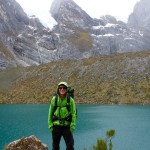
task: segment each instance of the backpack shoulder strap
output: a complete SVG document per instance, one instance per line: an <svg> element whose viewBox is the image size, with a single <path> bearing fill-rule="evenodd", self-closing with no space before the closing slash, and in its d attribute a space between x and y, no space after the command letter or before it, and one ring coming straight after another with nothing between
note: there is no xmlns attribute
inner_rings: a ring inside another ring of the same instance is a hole
<svg viewBox="0 0 150 150"><path fill-rule="evenodd" d="M57 107L58 95L56 93L55 98L54 109L53 113L56 111Z"/></svg>
<svg viewBox="0 0 150 150"><path fill-rule="evenodd" d="M70 96L67 96L67 103L71 104L70 103Z"/></svg>
<svg viewBox="0 0 150 150"><path fill-rule="evenodd" d="M69 113L70 111L70 96L67 96L67 105L66 106Z"/></svg>

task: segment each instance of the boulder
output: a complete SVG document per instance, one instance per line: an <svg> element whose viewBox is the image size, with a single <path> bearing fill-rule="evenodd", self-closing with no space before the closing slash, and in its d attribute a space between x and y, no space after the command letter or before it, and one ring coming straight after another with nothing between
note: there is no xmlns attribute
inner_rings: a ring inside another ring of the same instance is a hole
<svg viewBox="0 0 150 150"><path fill-rule="evenodd" d="M48 149L47 145L44 144L38 139L33 135L32 136L26 137L24 137L18 140L12 142L6 146L5 150L48 150Z"/></svg>

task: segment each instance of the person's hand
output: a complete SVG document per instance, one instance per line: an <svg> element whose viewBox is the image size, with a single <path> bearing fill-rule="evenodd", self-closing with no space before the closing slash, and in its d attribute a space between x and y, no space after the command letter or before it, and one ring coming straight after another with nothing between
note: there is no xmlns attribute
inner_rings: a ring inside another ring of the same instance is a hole
<svg viewBox="0 0 150 150"><path fill-rule="evenodd" d="M72 128L70 128L71 133L75 132L74 131L74 129Z"/></svg>
<svg viewBox="0 0 150 150"><path fill-rule="evenodd" d="M51 132L53 131L53 126L50 126L48 127Z"/></svg>
<svg viewBox="0 0 150 150"><path fill-rule="evenodd" d="M53 131L53 127L50 127L50 131L52 132Z"/></svg>

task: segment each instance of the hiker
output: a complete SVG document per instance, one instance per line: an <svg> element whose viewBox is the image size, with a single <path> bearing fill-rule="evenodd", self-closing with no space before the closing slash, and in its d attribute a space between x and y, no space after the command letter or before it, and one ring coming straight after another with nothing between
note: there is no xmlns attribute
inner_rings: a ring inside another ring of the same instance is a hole
<svg viewBox="0 0 150 150"><path fill-rule="evenodd" d="M67 92L68 86L69 85L65 82L61 82L58 84L57 93L53 98L52 98L49 110L48 119L48 126L50 130L52 133L52 150L58 150L61 148L59 147L60 143L61 137L63 137L65 141L66 145L66 150L74 150L74 143L73 132L75 128L76 120L76 108L74 100L70 95L69 97Z"/></svg>

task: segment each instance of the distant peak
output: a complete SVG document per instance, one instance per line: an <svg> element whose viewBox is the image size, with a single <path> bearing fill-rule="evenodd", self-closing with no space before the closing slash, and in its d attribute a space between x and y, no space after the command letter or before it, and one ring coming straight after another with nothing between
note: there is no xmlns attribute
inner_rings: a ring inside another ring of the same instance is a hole
<svg viewBox="0 0 150 150"><path fill-rule="evenodd" d="M53 16L57 15L58 12L60 7L61 7L62 3L69 1L73 1L71 0L53 0L52 4L51 5L50 11L52 15Z"/></svg>

